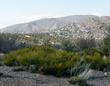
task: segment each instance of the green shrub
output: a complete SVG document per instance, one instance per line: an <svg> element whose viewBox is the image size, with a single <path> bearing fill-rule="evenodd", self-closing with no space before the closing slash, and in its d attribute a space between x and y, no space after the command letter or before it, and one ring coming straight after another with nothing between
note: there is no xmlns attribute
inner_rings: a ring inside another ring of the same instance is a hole
<svg viewBox="0 0 110 86"><path fill-rule="evenodd" d="M17 62L14 54L15 53L11 54L12 53L8 54L5 56L5 60L3 61L4 63L5 64L9 66L12 66L16 65Z"/></svg>
<svg viewBox="0 0 110 86"><path fill-rule="evenodd" d="M108 58L105 60L104 60L99 52L95 51L91 51L93 53L89 53L90 51L83 52L79 53L81 52L68 52L63 50L51 48L52 47L40 46L33 46L35 47L21 49L19 50L13 51L5 55L4 64L11 66L17 65L18 66L27 66L25 67L29 69L30 65L35 65L35 69L34 72L38 72L46 74L52 74L57 76L68 75L74 75L72 74L71 74L70 70L76 66L75 64L81 60L82 57L83 59L83 64L91 64L91 68L99 70L102 70L108 66L106 65L110 65L110 60L108 60Z"/></svg>
<svg viewBox="0 0 110 86"><path fill-rule="evenodd" d="M103 64L103 60L99 53L94 53L94 55L93 56L87 55L84 57L86 63L91 63L91 67L92 69L96 69L100 70Z"/></svg>
<svg viewBox="0 0 110 86"><path fill-rule="evenodd" d="M84 49L83 54L84 54L92 56L96 53L101 54L103 53L101 52L95 48L89 48L85 50Z"/></svg>
<svg viewBox="0 0 110 86"><path fill-rule="evenodd" d="M10 53L5 56L4 63L7 65L15 65L16 62L17 64L18 65L30 67L28 66L32 65L36 65L36 70L37 72L41 72L46 74L50 73L48 74L53 74L58 76L66 74L66 72L69 66L75 62L73 58L76 58L74 57L73 57L73 53L70 53L62 50L58 50L44 46L36 46L38 47L34 47L22 49L15 51L10 52ZM69 64L70 62L71 64Z"/></svg>

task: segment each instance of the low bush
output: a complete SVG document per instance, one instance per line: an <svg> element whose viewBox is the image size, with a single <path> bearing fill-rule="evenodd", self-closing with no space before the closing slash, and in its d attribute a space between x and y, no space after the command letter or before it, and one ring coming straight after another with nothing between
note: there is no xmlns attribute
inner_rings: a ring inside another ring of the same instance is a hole
<svg viewBox="0 0 110 86"><path fill-rule="evenodd" d="M57 50L52 48L50 48L43 46L39 46L35 47L22 49L15 51L13 51L6 55L4 61L5 64L11 66L16 66L14 65L21 66L25 66L29 67L31 65L35 65L36 67L36 69L33 69L37 71L35 72L40 72L46 74L51 74L56 75L58 76L63 75L67 73L67 69L71 67L71 66L76 63L73 62L77 62L74 60L76 60L73 53L69 53L65 51L61 50Z"/></svg>
<svg viewBox="0 0 110 86"><path fill-rule="evenodd" d="M33 65L36 67L30 69L35 72L38 72L46 74L52 74L58 76L67 75L71 75L71 68L74 68L76 63L81 60L82 57L83 59L83 64L91 64L91 66L90 67L94 69L101 70L102 70L108 66L106 65L110 65L110 59L106 58L108 59L104 59L101 57L104 57L100 54L101 53L95 50L83 52L69 52L59 49L55 49L50 47L44 46L33 46L35 47L21 49L19 50L13 51L5 55L4 64L11 66L26 66L28 70L30 66Z"/></svg>

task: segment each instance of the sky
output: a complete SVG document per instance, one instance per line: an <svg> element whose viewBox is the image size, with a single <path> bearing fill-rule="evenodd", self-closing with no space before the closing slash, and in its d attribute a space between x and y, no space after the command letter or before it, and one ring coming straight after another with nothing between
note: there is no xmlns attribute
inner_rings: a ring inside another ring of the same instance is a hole
<svg viewBox="0 0 110 86"><path fill-rule="evenodd" d="M89 15L106 16L110 16L110 0L0 0L0 28L2 28L15 24L27 22L43 18L60 17L74 15Z"/></svg>

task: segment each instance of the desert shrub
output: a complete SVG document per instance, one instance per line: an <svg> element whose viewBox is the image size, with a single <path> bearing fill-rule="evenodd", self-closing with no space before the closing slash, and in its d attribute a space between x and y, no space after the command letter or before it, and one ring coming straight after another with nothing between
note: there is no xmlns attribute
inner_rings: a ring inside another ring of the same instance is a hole
<svg viewBox="0 0 110 86"><path fill-rule="evenodd" d="M108 58L107 56L105 60L104 58L104 69L107 69L105 70L110 71L110 56L108 56Z"/></svg>
<svg viewBox="0 0 110 86"><path fill-rule="evenodd" d="M83 54L90 55L90 56L94 56L95 53L100 53L98 54L102 55L102 52L101 52L95 48L87 48L89 49L85 49L83 52Z"/></svg>
<svg viewBox="0 0 110 86"><path fill-rule="evenodd" d="M74 51L78 51L77 47L75 43L69 40L63 40L62 43L62 48L67 51L72 51L70 52Z"/></svg>
<svg viewBox="0 0 110 86"><path fill-rule="evenodd" d="M4 63L7 65L15 65L15 63L17 63L16 65L25 66L29 67L31 65L36 65L36 70L37 72L41 72L45 74L49 74L47 73L59 76L62 75L66 74L67 69L72 66L70 65L75 63L75 59L72 58L75 58L73 53L70 53L62 50L58 50L44 46L36 46L38 47L34 47L22 49L15 51L10 52L10 53L5 56Z"/></svg>
<svg viewBox="0 0 110 86"><path fill-rule="evenodd" d="M9 54L5 56L4 64L8 65L9 66L14 66L16 62L16 59L13 54Z"/></svg>
<svg viewBox="0 0 110 86"><path fill-rule="evenodd" d="M90 68L91 64L90 63L86 63L84 62L84 58L81 58L81 59L77 61L73 67L72 66L70 70L69 68L70 76L77 76L83 72L84 71Z"/></svg>
<svg viewBox="0 0 110 86"><path fill-rule="evenodd" d="M107 67L106 66L110 64L110 60L107 60L108 58L105 60L103 59L101 54L95 50L94 50L90 52L91 51L88 51L84 52L86 51L79 53L81 52L69 52L59 49L55 49L50 47L44 46L35 46L33 47L21 49L14 51L11 52L5 55L4 64L11 66L17 65L18 66L26 66L27 69L30 69L30 66L33 65L36 67L32 68L31 68L33 72L34 69L34 72L40 72L40 73L56 75L57 76L72 75L74 75L70 73L72 72L70 72L72 68L74 69L76 63L79 62L80 62L81 58L83 58L83 63L84 65L89 64L91 64L91 68L99 70L102 70ZM79 69L79 66L78 67Z"/></svg>
<svg viewBox="0 0 110 86"><path fill-rule="evenodd" d="M79 47L79 51L83 51L83 50L91 48L96 47L96 42L94 38L86 39L81 38L81 40L80 38L77 42L77 46Z"/></svg>
<svg viewBox="0 0 110 86"><path fill-rule="evenodd" d="M102 57L99 53L95 53L93 56L87 55L84 57L85 63L90 63L91 65L92 70L93 69L102 70L104 69L104 61Z"/></svg>
<svg viewBox="0 0 110 86"><path fill-rule="evenodd" d="M12 50L14 50L27 47L29 45L26 45L26 43L20 40L19 37L19 36L23 36L25 35L16 34L4 33L0 33L0 53L6 53Z"/></svg>
<svg viewBox="0 0 110 86"><path fill-rule="evenodd" d="M109 32L106 34L106 36L100 44L100 49L104 55L110 55L110 27L108 27L105 29Z"/></svg>

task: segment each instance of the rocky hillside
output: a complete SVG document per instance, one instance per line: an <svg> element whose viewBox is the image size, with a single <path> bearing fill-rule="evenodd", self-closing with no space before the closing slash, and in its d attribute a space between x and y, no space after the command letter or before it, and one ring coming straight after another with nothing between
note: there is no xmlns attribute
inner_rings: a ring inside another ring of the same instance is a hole
<svg viewBox="0 0 110 86"><path fill-rule="evenodd" d="M47 32L53 35L54 32L55 34L56 35L61 36L67 38L67 37L78 38L91 38L91 37L96 39L100 39L104 38L106 33L107 33L106 28L107 27L110 25L110 17L105 16L101 17L90 15L77 15L75 16L70 16L58 18L51 18L43 19L35 21L34 21L27 23L19 24L7 27L2 29L1 32L8 33L47 33Z"/></svg>
<svg viewBox="0 0 110 86"><path fill-rule="evenodd" d="M68 38L73 38L77 39L78 38L82 38L87 39L85 38L90 39L90 38L98 40L105 38L107 36L104 34L107 34L106 27L107 26L103 23L100 23L96 21L92 20L94 21L91 21L86 23L82 22L84 23L73 23L66 25L65 26L54 30L53 33L61 37Z"/></svg>

